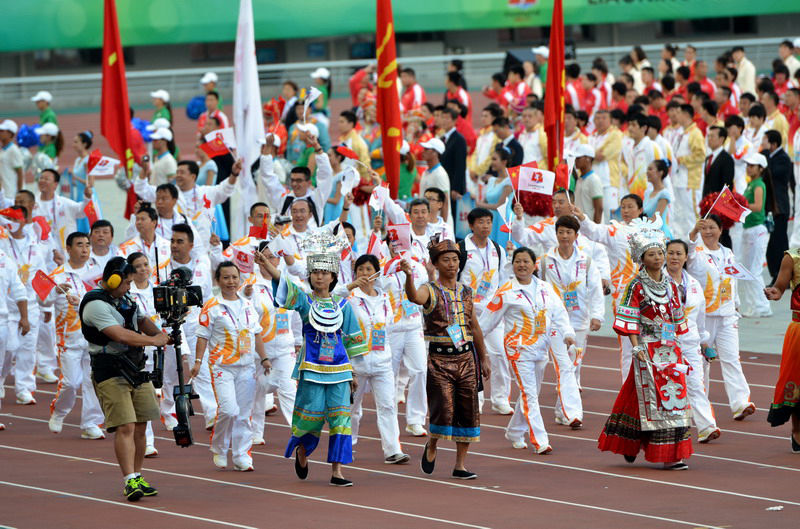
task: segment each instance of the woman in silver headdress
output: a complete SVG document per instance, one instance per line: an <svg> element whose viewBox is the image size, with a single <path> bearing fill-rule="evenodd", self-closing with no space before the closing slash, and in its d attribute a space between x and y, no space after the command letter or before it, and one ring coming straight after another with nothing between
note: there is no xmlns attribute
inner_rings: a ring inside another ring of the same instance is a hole
<svg viewBox="0 0 800 529"><path fill-rule="evenodd" d="M666 254L664 233L658 229L641 227L630 236L631 257L640 265L640 270L625 289L617 307L614 328L619 335L629 337L633 345L633 362L598 442L599 449L623 455L627 461L632 463L640 450L644 450L646 460L663 464L666 470L683 470L689 467L682 461L693 453L689 431L691 417L686 384L687 366L684 362L676 337L688 331L677 287L662 270Z"/></svg>
<svg viewBox="0 0 800 529"><path fill-rule="evenodd" d="M308 458L317 447L323 426L327 420L329 428L328 462L332 464L331 486L352 486L352 482L342 476L342 465L352 462L351 418L350 413L352 387L355 383L350 359L368 353L367 344L358 321L348 300L331 293L337 281L340 254L346 240L324 229L319 229L307 236L301 244L305 253L311 293L307 293L281 273L262 253L257 252L255 260L264 272L272 277L276 289L275 300L281 307L299 312L303 322L303 344L292 375L298 382L292 421L292 435L285 452L285 458L295 454L295 471L300 479L306 479L308 472Z"/></svg>

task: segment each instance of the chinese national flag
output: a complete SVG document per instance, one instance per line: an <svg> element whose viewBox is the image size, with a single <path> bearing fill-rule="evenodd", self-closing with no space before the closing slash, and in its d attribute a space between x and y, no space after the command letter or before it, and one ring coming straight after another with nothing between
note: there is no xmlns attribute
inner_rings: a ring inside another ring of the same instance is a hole
<svg viewBox="0 0 800 529"><path fill-rule="evenodd" d="M565 52L564 47L564 29L562 0L554 0L554 4L550 32L549 53L544 106L544 126L547 137L547 168L554 168L562 158L563 148L565 78L564 69Z"/></svg>
<svg viewBox="0 0 800 529"><path fill-rule="evenodd" d="M101 126L101 132L118 156L124 166L129 177L131 177L134 164L134 158L131 135L130 114L123 53L119 32L115 0L104 0L104 15L102 69ZM135 204L135 196L132 185L128 192L126 211L126 217L130 216L129 207L132 199Z"/></svg>
<svg viewBox="0 0 800 529"><path fill-rule="evenodd" d="M554 190L561 189L569 190L570 180L569 169L568 164L564 162L560 162L556 167L554 171L556 175L554 186Z"/></svg>
<svg viewBox="0 0 800 529"><path fill-rule="evenodd" d="M56 285L55 281L48 275L41 270L37 270L31 282L32 287L42 301L46 299L52 290Z"/></svg>
<svg viewBox="0 0 800 529"><path fill-rule="evenodd" d="M399 153L402 143L402 126L399 101L396 45L391 0L377 0L376 42L377 70L378 74L377 87L377 120L381 128L383 160L392 198L397 198L399 181L400 157Z"/></svg>
<svg viewBox="0 0 800 529"><path fill-rule="evenodd" d="M249 236L261 240L266 240L269 235L269 225L265 224L261 226L251 226L249 230Z"/></svg>
<svg viewBox="0 0 800 529"><path fill-rule="evenodd" d="M200 144L200 149L204 151L210 158L214 158L217 156L223 155L229 152L228 148L221 139L217 138L212 141L210 141Z"/></svg>
<svg viewBox="0 0 800 529"><path fill-rule="evenodd" d="M743 222L749 213L751 212L749 208L743 206L736 200L731 191L727 186L724 186L711 210L735 222Z"/></svg>
<svg viewBox="0 0 800 529"><path fill-rule="evenodd" d="M37 225L40 236L40 241L46 241L49 237L50 231L51 233L51 228L45 217L41 216L32 217L32 221Z"/></svg>
<svg viewBox="0 0 800 529"><path fill-rule="evenodd" d="M83 210L89 223L90 228L99 218L93 200L90 200Z"/></svg>
<svg viewBox="0 0 800 529"><path fill-rule="evenodd" d="M534 161L518 166L509 167L507 170L513 188L515 192L519 192L519 183L520 171L522 167L526 167L535 169L538 168L537 162Z"/></svg>

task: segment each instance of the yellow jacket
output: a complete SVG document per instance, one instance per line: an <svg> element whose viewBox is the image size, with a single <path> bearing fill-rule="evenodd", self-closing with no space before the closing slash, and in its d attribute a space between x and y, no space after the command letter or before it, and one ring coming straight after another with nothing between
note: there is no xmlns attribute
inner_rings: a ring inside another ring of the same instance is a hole
<svg viewBox="0 0 800 529"><path fill-rule="evenodd" d="M686 129L683 134L688 136L688 140L689 154L687 155L678 157L678 163L685 166L688 171L688 189L699 190L702 178L703 163L706 157L705 150L705 143L703 135L695 123L691 123Z"/></svg>
<svg viewBox="0 0 800 529"><path fill-rule="evenodd" d="M777 130L781 135L782 141L781 146L787 149L788 143L788 139L789 125L787 119L779 110L775 110L775 112L768 116L765 121L766 130Z"/></svg>
<svg viewBox="0 0 800 529"><path fill-rule="evenodd" d="M622 142L623 134L616 126L612 125L606 132L601 140L600 135L595 132L594 136L596 136L599 141L603 141L599 146L595 147L596 151L601 153L608 164L610 186L615 187L619 187L620 181L620 157L622 149Z"/></svg>

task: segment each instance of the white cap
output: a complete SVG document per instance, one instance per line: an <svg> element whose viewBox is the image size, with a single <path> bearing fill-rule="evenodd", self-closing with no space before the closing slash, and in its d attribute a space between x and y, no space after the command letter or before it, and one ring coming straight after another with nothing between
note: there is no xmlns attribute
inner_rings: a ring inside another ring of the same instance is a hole
<svg viewBox="0 0 800 529"><path fill-rule="evenodd" d="M410 151L410 147L407 141L403 140L399 153L401 155L406 155Z"/></svg>
<svg viewBox="0 0 800 529"><path fill-rule="evenodd" d="M441 155L445 150L445 146L443 142L438 138L434 137L427 141L420 144L424 149L430 149L434 150Z"/></svg>
<svg viewBox="0 0 800 529"><path fill-rule="evenodd" d="M171 125L169 121L165 118L157 118L154 122L146 127L148 131L155 131L161 129L170 129Z"/></svg>
<svg viewBox="0 0 800 529"><path fill-rule="evenodd" d="M539 55L547 59L549 58L549 48L546 46L538 46L540 47L532 48L532 52L537 55Z"/></svg>
<svg viewBox="0 0 800 529"><path fill-rule="evenodd" d="M216 73L214 72L207 72L201 77L200 82L201 86L202 85L213 82L215 83L218 82L218 77Z"/></svg>
<svg viewBox="0 0 800 529"><path fill-rule="evenodd" d="M160 99L164 101L165 102L169 102L170 99L169 94L166 90L160 89L150 93L150 97Z"/></svg>
<svg viewBox="0 0 800 529"><path fill-rule="evenodd" d="M576 158L582 157L586 157L595 158L595 150L591 145L587 144L579 144L575 150L574 149L573 154Z"/></svg>
<svg viewBox="0 0 800 529"><path fill-rule="evenodd" d="M58 126L53 123L46 123L34 129L34 131L38 136L44 134L52 136L57 136L59 130Z"/></svg>
<svg viewBox="0 0 800 529"><path fill-rule="evenodd" d="M46 91L40 91L30 99L33 102L44 101L48 102L48 103L52 101L52 96L50 92Z"/></svg>
<svg viewBox="0 0 800 529"><path fill-rule="evenodd" d="M320 78L326 80L330 78L330 71L326 68L320 67L310 74L311 79L316 79Z"/></svg>
<svg viewBox="0 0 800 529"><path fill-rule="evenodd" d="M317 138L319 137L319 130L317 126L311 123L297 123L297 129L301 131L309 133L313 136Z"/></svg>
<svg viewBox="0 0 800 529"><path fill-rule="evenodd" d="M762 168L766 168L768 164L765 156L753 150L747 153L743 159L744 162L749 165L758 165L762 167Z"/></svg>
<svg viewBox="0 0 800 529"><path fill-rule="evenodd" d="M18 125L13 120L7 119L0 123L0 130L10 131L12 134L16 134L18 130Z"/></svg>
<svg viewBox="0 0 800 529"><path fill-rule="evenodd" d="M171 141L173 138L172 132L166 128L159 128L149 136L151 141L158 140L162 140Z"/></svg>

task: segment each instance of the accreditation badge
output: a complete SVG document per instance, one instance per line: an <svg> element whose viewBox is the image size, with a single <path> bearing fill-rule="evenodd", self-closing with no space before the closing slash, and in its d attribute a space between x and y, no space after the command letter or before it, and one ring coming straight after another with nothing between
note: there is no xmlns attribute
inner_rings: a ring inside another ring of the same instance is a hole
<svg viewBox="0 0 800 529"><path fill-rule="evenodd" d="M289 314L287 313L277 313L276 318L276 330L278 335L287 334L289 331L289 318L288 320Z"/></svg>
<svg viewBox="0 0 800 529"><path fill-rule="evenodd" d="M465 345L466 341L464 337L463 331L461 327L457 322L448 326L446 330L455 347L459 348Z"/></svg>
<svg viewBox="0 0 800 529"><path fill-rule="evenodd" d="M246 355L251 352L251 336L249 331L245 329L238 331L237 340L237 350L240 356Z"/></svg>

